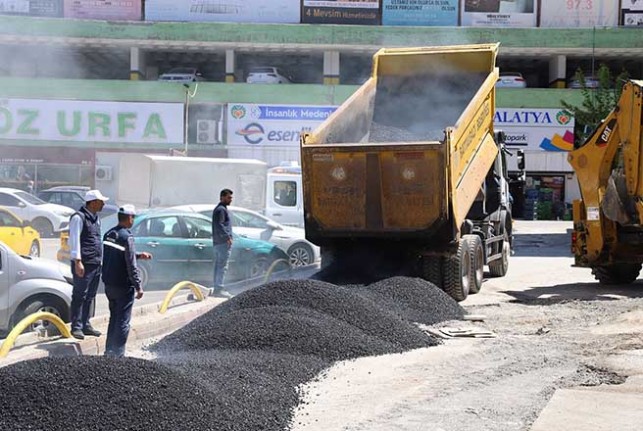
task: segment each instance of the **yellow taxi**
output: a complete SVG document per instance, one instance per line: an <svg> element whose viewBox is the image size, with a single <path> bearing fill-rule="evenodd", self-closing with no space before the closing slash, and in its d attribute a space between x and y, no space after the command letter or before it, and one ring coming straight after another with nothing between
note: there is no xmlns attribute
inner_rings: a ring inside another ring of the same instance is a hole
<svg viewBox="0 0 643 431"><path fill-rule="evenodd" d="M7 246L20 255L28 255L34 257L39 257L41 252L41 241L39 233L29 225L29 223L24 221L4 207L0 207L0 241L4 242Z"/></svg>

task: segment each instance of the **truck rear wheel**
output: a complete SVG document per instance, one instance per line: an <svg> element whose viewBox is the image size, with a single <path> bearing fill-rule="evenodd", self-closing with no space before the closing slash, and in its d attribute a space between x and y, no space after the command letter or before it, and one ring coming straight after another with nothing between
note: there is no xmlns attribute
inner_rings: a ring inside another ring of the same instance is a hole
<svg viewBox="0 0 643 431"><path fill-rule="evenodd" d="M437 287L442 288L443 282L442 266L443 264L441 256L424 256L422 260L422 278L436 285Z"/></svg>
<svg viewBox="0 0 643 431"><path fill-rule="evenodd" d="M469 289L471 294L475 294L479 292L482 286L484 275L484 252L481 238L477 235L466 235L462 237L467 241L472 260L472 277Z"/></svg>
<svg viewBox="0 0 643 431"><path fill-rule="evenodd" d="M493 261L489 262L489 270L491 275L495 277L501 277L505 276L508 270L509 262L509 256L511 248L510 242L507 234L505 232L504 238L502 242L501 254L502 254L501 258Z"/></svg>
<svg viewBox="0 0 643 431"><path fill-rule="evenodd" d="M469 243L464 237L459 242L457 252L445 259L444 266L443 290L458 302L463 301L469 294L472 281L474 277L473 272L473 258Z"/></svg>
<svg viewBox="0 0 643 431"><path fill-rule="evenodd" d="M596 279L602 284L630 284L636 280L640 272L642 266L641 264L627 263L619 263L606 266L594 267L592 268L592 272Z"/></svg>

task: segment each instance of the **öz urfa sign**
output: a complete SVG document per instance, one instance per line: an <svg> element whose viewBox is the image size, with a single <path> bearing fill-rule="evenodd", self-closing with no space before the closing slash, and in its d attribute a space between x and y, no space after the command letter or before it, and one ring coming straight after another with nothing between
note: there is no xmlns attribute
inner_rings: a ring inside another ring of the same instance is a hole
<svg viewBox="0 0 643 431"><path fill-rule="evenodd" d="M31 99L0 99L0 139L21 140L69 141L117 143L179 144L183 142L183 105L176 103L99 102L89 101L45 100Z"/></svg>

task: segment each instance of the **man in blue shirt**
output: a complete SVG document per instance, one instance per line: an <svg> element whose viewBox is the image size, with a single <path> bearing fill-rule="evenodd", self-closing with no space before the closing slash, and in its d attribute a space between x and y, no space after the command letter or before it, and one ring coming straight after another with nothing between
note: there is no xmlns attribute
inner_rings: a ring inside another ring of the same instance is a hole
<svg viewBox="0 0 643 431"><path fill-rule="evenodd" d="M136 253L133 235L130 230L133 225L136 213L133 205L125 205L118 210L118 225L109 230L103 238L104 252L102 274L105 287L105 292L109 302L110 317L106 342L105 355L120 357L124 356L126 344L130 328L131 314L134 300L142 298L143 291L137 265L135 259L151 259L152 255L146 252Z"/></svg>
<svg viewBox="0 0 643 431"><path fill-rule="evenodd" d="M212 233L214 256L214 287L212 295L227 298L233 296L223 288L224 279L228 264L228 260L230 256L233 238L232 233L232 227L229 213L226 206L231 205L233 192L229 189L223 189L220 193L220 203L214 208L212 218Z"/></svg>
<svg viewBox="0 0 643 431"><path fill-rule="evenodd" d="M99 190L89 190L85 195L86 204L71 216L69 227L69 239L73 287L71 309L71 335L78 339L84 339L85 335L100 336L101 332L93 328L89 322L90 315L100 279L102 252L100 220L98 216L108 198L102 195Z"/></svg>

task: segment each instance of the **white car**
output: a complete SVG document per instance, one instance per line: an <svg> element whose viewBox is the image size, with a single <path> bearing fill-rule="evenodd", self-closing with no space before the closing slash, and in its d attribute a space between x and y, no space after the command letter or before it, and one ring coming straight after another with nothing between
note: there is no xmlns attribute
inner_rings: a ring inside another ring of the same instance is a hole
<svg viewBox="0 0 643 431"><path fill-rule="evenodd" d="M526 80L524 78L521 73L513 72L508 72L506 73L500 73L499 77L496 83L496 88L526 88L527 86Z"/></svg>
<svg viewBox="0 0 643 431"><path fill-rule="evenodd" d="M17 323L29 314L41 311L50 312L60 317L67 323L70 319L70 310L72 291L72 277L70 265L64 265L54 261L18 255L0 240L0 333L6 333ZM38 322L33 323L30 329L35 329L41 325L48 330L49 322Z"/></svg>
<svg viewBox="0 0 643 431"><path fill-rule="evenodd" d="M282 225L254 211L234 206L228 206L228 210L231 216L234 233L253 239L259 239L272 243L287 253L289 257L290 263L293 267L302 266L313 264L320 259L320 248L305 239L305 229ZM197 204L195 205L185 205L172 207L176 210L196 212L211 218L215 204Z"/></svg>
<svg viewBox="0 0 643 431"><path fill-rule="evenodd" d="M274 84L291 83L292 79L286 73L275 67L255 67L250 69L246 81L248 83L259 83Z"/></svg>
<svg viewBox="0 0 643 431"><path fill-rule="evenodd" d="M6 207L21 219L29 221L32 227L40 233L41 237L51 237L53 233L57 233L68 227L70 217L75 211L68 207L56 204L48 203L33 195L22 190L10 188L0 188L0 206Z"/></svg>
<svg viewBox="0 0 643 431"><path fill-rule="evenodd" d="M175 68L159 76L159 81L181 83L187 83L198 82L205 81L202 75L196 68L188 68L184 67L182 68Z"/></svg>

